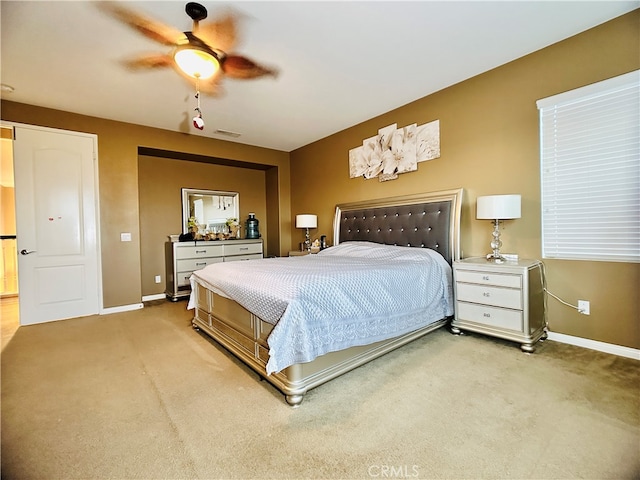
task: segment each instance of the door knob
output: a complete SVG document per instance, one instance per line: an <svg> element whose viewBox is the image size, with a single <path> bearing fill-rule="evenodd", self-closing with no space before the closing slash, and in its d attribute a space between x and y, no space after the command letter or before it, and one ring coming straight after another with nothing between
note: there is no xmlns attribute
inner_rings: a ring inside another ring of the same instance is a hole
<svg viewBox="0 0 640 480"><path fill-rule="evenodd" d="M29 255L27 254L35 253L35 251L29 251L25 249L22 249L20 252L21 255Z"/></svg>

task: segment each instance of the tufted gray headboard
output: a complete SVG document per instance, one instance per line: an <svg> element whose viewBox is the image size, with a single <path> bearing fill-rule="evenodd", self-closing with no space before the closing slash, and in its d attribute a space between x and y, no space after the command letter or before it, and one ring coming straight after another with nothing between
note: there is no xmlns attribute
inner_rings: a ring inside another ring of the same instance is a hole
<svg viewBox="0 0 640 480"><path fill-rule="evenodd" d="M428 248L438 251L450 264L460 258L460 217L463 189L445 191L343 204L336 207L334 222L334 245L347 241L367 241L384 244Z"/></svg>

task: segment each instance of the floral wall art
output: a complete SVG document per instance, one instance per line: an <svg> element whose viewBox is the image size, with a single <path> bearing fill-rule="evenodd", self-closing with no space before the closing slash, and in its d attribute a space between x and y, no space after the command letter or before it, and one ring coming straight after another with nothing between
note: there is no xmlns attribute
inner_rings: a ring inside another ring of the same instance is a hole
<svg viewBox="0 0 640 480"><path fill-rule="evenodd" d="M390 125L379 130L377 135L364 140L362 146L349 150L349 166L350 178L363 177L367 179L378 177L380 182L397 178L398 174L417 170L417 163L440 157L439 119L419 126L414 124L397 129L397 124Z"/></svg>

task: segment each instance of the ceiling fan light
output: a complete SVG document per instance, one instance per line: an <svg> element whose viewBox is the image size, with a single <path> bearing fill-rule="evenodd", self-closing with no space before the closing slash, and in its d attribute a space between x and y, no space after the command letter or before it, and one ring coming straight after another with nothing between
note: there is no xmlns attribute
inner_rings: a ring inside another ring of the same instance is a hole
<svg viewBox="0 0 640 480"><path fill-rule="evenodd" d="M174 55L174 59L178 67L186 74L194 78L207 79L211 77L218 70L220 65L218 60L214 54L205 50L191 46L187 46L176 51Z"/></svg>

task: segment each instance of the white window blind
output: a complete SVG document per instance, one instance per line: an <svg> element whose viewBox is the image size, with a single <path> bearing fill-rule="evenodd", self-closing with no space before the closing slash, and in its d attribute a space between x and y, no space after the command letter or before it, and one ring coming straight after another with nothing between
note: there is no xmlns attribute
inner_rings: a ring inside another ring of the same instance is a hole
<svg viewBox="0 0 640 480"><path fill-rule="evenodd" d="M545 258L640 262L640 70L630 73L575 90L539 100L541 157L542 256Z"/></svg>

